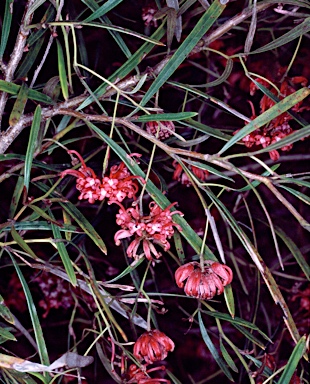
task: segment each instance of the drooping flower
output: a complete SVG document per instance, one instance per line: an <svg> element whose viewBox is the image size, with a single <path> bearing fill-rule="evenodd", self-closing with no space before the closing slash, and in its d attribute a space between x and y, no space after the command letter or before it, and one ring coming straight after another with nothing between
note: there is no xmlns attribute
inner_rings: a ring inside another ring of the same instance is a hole
<svg viewBox="0 0 310 384"><path fill-rule="evenodd" d="M67 175L77 176L76 187L80 192L78 199L81 200L85 199L92 204L97 200L101 201L106 198L110 203L115 201L122 202L127 197L132 199L136 199L136 194L138 191L138 186L137 179L144 183L143 177L130 175L130 172L122 161L119 165L115 165L111 167L109 176L103 177L101 181L95 174L95 173L91 168L87 167L83 159L79 153L73 150L67 152L76 155L82 164L82 166L77 170L68 169L60 173L62 178Z"/></svg>
<svg viewBox="0 0 310 384"><path fill-rule="evenodd" d="M140 361L146 360L144 361L148 364L151 364L159 360L163 360L166 358L169 351L173 351L175 346L173 341L166 335L158 330L155 329L144 333L138 338L134 345L133 355Z"/></svg>
<svg viewBox="0 0 310 384"><path fill-rule="evenodd" d="M200 264L197 262L191 262L183 265L176 270L175 275L175 279L178 287L183 288L186 295L202 299L211 299L216 295L222 294L225 286L231 283L233 276L232 270L226 265L224 265L212 260L204 260L204 270L202 270ZM184 288L184 283L186 280L185 286Z"/></svg>
<svg viewBox="0 0 310 384"><path fill-rule="evenodd" d="M171 121L151 121L146 123L146 131L150 134L157 137L160 140L164 140L170 137L175 131L175 126L173 122Z"/></svg>
<svg viewBox="0 0 310 384"><path fill-rule="evenodd" d="M162 209L154 202L149 203L150 215L146 216L142 216L140 213L137 204L136 206L125 209L120 203L116 202L120 207L119 212L116 216L116 223L123 228L115 233L114 240L116 245L120 245L120 240L134 235L135 239L130 244L127 249L127 253L128 257L140 258L137 254L138 249L141 243L145 255L148 260L152 260L153 256L157 259L162 255L157 251L153 243L161 245L166 252L170 249L170 245L168 241L174 234L174 227L181 230L180 226L172 221L172 216L176 214L184 215L179 211L170 211L170 208L177 203L170 204L166 209Z"/></svg>

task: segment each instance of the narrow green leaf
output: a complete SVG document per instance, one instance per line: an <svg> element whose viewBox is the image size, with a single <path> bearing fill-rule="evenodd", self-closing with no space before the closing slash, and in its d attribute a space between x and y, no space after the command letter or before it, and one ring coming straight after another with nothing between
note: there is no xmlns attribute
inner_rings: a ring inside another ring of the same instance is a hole
<svg viewBox="0 0 310 384"><path fill-rule="evenodd" d="M52 104L54 103L52 99L46 95L45 95L40 92L30 89L28 89L28 98L33 100L47 104ZM22 86L13 83L4 81L5 80L0 80L0 91L3 91L13 95L17 95L21 87Z"/></svg>
<svg viewBox="0 0 310 384"><path fill-rule="evenodd" d="M163 113L159 114L143 115L139 116L136 120L132 120L135 121L143 122L156 121L176 121L188 119L196 116L199 114L196 112L180 112L178 113Z"/></svg>
<svg viewBox="0 0 310 384"><path fill-rule="evenodd" d="M231 178L225 175L225 174L210 166L196 161L192 161L187 159L182 159L183 162L187 164L190 164L198 168L206 170L209 172L218 176L221 178L234 182L235 181Z"/></svg>
<svg viewBox="0 0 310 384"><path fill-rule="evenodd" d="M62 47L58 39L57 40L56 39L57 43L58 63L58 70L61 88L64 99L67 100L69 97L68 84L67 79L66 68L63 51Z"/></svg>
<svg viewBox="0 0 310 384"><path fill-rule="evenodd" d="M133 54L129 58L126 62L111 75L108 79L109 81L113 82L117 79L122 79L129 74L154 47L154 44L146 42ZM155 40L159 40L163 37L165 32L163 24L154 32L154 34L150 37ZM94 95L99 98L104 94L108 86L105 82L94 91ZM89 96L76 110L82 110L94 101L93 97Z"/></svg>
<svg viewBox="0 0 310 384"><path fill-rule="evenodd" d="M188 120L180 122L180 124L190 127L194 128L199 131L209 135L210 136L224 141L228 141L230 140L232 136L221 132L220 130L206 125L191 119L186 119Z"/></svg>
<svg viewBox="0 0 310 384"><path fill-rule="evenodd" d="M51 223L53 234L55 240L55 244L57 248L65 269L68 276L72 285L75 287L77 286L77 280L73 266L62 237L58 226L53 223ZM50 216L53 216L52 212L50 209L49 212Z"/></svg>
<svg viewBox="0 0 310 384"><path fill-rule="evenodd" d="M304 273L307 279L310 280L310 267L305 258L296 244L280 227L276 226L275 225L275 230L277 234L283 241L286 245L294 257L297 262Z"/></svg>
<svg viewBox="0 0 310 384"><path fill-rule="evenodd" d="M309 205L310 205L310 197L301 192L298 191L292 188L285 186L281 184L280 183L279 187L286 190L287 191L300 200Z"/></svg>
<svg viewBox="0 0 310 384"><path fill-rule="evenodd" d="M288 32L271 42L260 48L256 49L256 50L251 52L250 54L255 54L268 51L280 47L297 38L309 32L310 30L310 17L307 17L303 22L299 24Z"/></svg>
<svg viewBox="0 0 310 384"><path fill-rule="evenodd" d="M229 354L223 343L222 338L221 336L220 339L220 348L222 355L224 359L228 365L234 372L238 372L238 369L233 360Z"/></svg>
<svg viewBox="0 0 310 384"><path fill-rule="evenodd" d="M64 210L74 219L83 230L94 242L101 250L105 255L107 252L107 250L105 245L102 239L91 224L90 223L85 217L71 202L68 201L64 203L60 202L59 203Z"/></svg>
<svg viewBox="0 0 310 384"><path fill-rule="evenodd" d="M203 15L198 22L194 28L177 50L154 81L146 93L141 101L140 105L144 106L152 97L177 69L181 63L185 60L187 56L192 50L203 36L209 29L214 23L222 13L226 6L221 4L219 0L215 0L208 9Z"/></svg>
<svg viewBox="0 0 310 384"><path fill-rule="evenodd" d="M27 77L28 73L31 69L35 62L38 56L44 41L44 37L43 35L36 43L31 46L20 66L17 71L15 75L15 79Z"/></svg>
<svg viewBox="0 0 310 384"><path fill-rule="evenodd" d="M56 14L55 6L54 8L51 4L49 6L42 18L39 24L37 24L37 25L39 29L34 32L30 34L27 40L27 45L30 47L32 45L43 36L46 32L50 32L48 28L43 28L43 25L53 20Z"/></svg>
<svg viewBox="0 0 310 384"><path fill-rule="evenodd" d="M21 174L22 175L18 176L17 180L12 197L9 210L9 216L7 216L11 219L13 219L14 216L18 205L20 200L21 195L23 191L24 183L23 170L21 170Z"/></svg>
<svg viewBox="0 0 310 384"><path fill-rule="evenodd" d="M119 275L112 279L108 281L105 281L106 284L109 284L114 282L125 276L135 270L144 260L143 258L139 259L134 265L130 265L122 271Z"/></svg>
<svg viewBox="0 0 310 384"><path fill-rule="evenodd" d="M0 52L0 60L1 60L5 51L11 27L13 8L13 6L14 0L6 0L4 14L2 22L2 31L1 35Z"/></svg>
<svg viewBox="0 0 310 384"><path fill-rule="evenodd" d="M15 268L24 291L26 298L28 309L31 319L34 332L40 358L41 364L48 365L50 364L46 346L45 341L35 305L33 301L32 296L26 281L18 265L12 255L10 255Z"/></svg>
<svg viewBox="0 0 310 384"><path fill-rule="evenodd" d="M265 350L265 346L261 341L245 328L237 324L233 324L233 326L237 329L247 338L252 342L257 345L262 349Z"/></svg>
<svg viewBox="0 0 310 384"><path fill-rule="evenodd" d="M102 5L94 12L88 17L83 21L85 22L89 22L103 16L116 6L124 0L108 0ZM89 8L93 9L97 6L98 7L97 3L93 0L82 0L83 3L89 6Z"/></svg>
<svg viewBox="0 0 310 384"><path fill-rule="evenodd" d="M53 216L54 215L49 215L42 209L35 205L33 205L31 204L27 206L30 208L40 216L45 219L49 222L54 223L52 224L59 226L57 227L62 226L62 224L58 223Z"/></svg>
<svg viewBox="0 0 310 384"><path fill-rule="evenodd" d="M18 94L11 113L9 119L9 125L11 126L15 126L18 122L24 110L28 97L28 87L26 83L23 83L19 90Z"/></svg>
<svg viewBox="0 0 310 384"><path fill-rule="evenodd" d="M38 259L38 258L28 245L23 239L17 232L13 225L11 228L11 233L13 238L20 247L34 259Z"/></svg>
<svg viewBox="0 0 310 384"><path fill-rule="evenodd" d="M26 221L18 222L14 223L14 228L18 231L22 230L23 231L31 231L29 230L38 231L44 230L49 231L51 231L51 225L45 221L38 221L40 220L32 222ZM66 232L81 233L76 226L72 225L63 224L61 228L60 229L61 232ZM0 233L3 231L11 231L11 223L6 223L9 225L5 225L1 228L0 226Z"/></svg>
<svg viewBox="0 0 310 384"><path fill-rule="evenodd" d="M285 384L289 383L295 371L300 360L304 354L307 348L307 339L305 335L300 338L300 339L296 345L280 378L278 381L278 384Z"/></svg>
<svg viewBox="0 0 310 384"><path fill-rule="evenodd" d="M175 232L173 236L174 240L174 242L178 257L182 265L185 261L185 253L184 251L182 242L181 237L179 232Z"/></svg>
<svg viewBox="0 0 310 384"><path fill-rule="evenodd" d="M6 305L2 296L0 294L0 315L3 319L11 324L14 324L14 318L10 310Z"/></svg>
<svg viewBox="0 0 310 384"><path fill-rule="evenodd" d="M255 130L265 125L269 122L288 110L298 103L300 102L310 94L310 89L305 87L288 96L276 104L253 120L244 127L237 132L223 147L219 152L220 155L241 139Z"/></svg>
<svg viewBox="0 0 310 384"><path fill-rule="evenodd" d="M229 315L224 313L212 311L208 311L204 310L202 312L210 316L223 320L230 322L232 324L238 325L244 327L254 330L258 332L267 340L272 343L272 341L265 333L260 330L258 326L254 324L239 317L232 317Z"/></svg>
<svg viewBox="0 0 310 384"><path fill-rule="evenodd" d="M235 315L235 304L232 287L230 283L229 285L225 286L224 291L224 296L227 308L230 314L234 319Z"/></svg>
<svg viewBox="0 0 310 384"><path fill-rule="evenodd" d="M170 372L167 368L166 372L167 374L174 384L183 384L171 373L173 372Z"/></svg>
<svg viewBox="0 0 310 384"><path fill-rule="evenodd" d="M254 78L252 77L250 77L251 81L255 84L258 89L262 91L264 95L265 95L269 98L276 103L278 103L281 99L278 97L269 89ZM295 119L294 120L298 122L300 125L305 127L306 126L310 124L297 113L292 110L290 110L286 112Z"/></svg>
<svg viewBox="0 0 310 384"><path fill-rule="evenodd" d="M224 374L232 381L234 381L232 376L228 368L223 359L222 359L209 336L207 331L202 320L201 314L202 313L198 312L198 317L199 325L202 337L206 345L210 351L213 357L221 369Z"/></svg>
<svg viewBox="0 0 310 384"><path fill-rule="evenodd" d="M231 73L233 68L233 61L232 59L228 59L224 70L221 76L220 76L215 80L206 84L205 85L206 88L214 87L221 84L227 80Z"/></svg>
<svg viewBox="0 0 310 384"><path fill-rule="evenodd" d="M25 159L24 176L24 185L26 189L27 193L28 192L30 180L30 176L33 160L34 153L37 145L37 140L39 132L41 119L41 107L38 105L35 110L33 121L31 126L26 155Z"/></svg>
<svg viewBox="0 0 310 384"><path fill-rule="evenodd" d="M4 328L0 326L0 338L2 338L6 340L8 340L17 341L14 335L5 328Z"/></svg>

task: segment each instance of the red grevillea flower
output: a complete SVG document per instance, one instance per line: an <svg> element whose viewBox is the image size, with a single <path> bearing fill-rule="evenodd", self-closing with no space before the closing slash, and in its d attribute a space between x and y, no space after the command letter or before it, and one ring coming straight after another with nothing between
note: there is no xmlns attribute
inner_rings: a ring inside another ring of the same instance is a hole
<svg viewBox="0 0 310 384"><path fill-rule="evenodd" d="M165 370L165 366L160 366L149 369L147 369L147 365L142 365L141 367L135 366L137 365L131 364L126 374L126 379L127 379L126 383L131 384L131 383L144 384L156 384L165 383L170 384L170 381L162 378L150 378L149 373L156 371L162 370L163 371Z"/></svg>
<svg viewBox="0 0 310 384"><path fill-rule="evenodd" d="M95 174L91 168L87 167L83 159L79 153L73 150L67 152L76 155L82 164L82 166L77 170L68 169L60 173L62 178L68 174L77 177L76 187L80 192L79 200L87 199L89 203L93 204L97 200L101 201L106 198L108 199L110 203L115 201L122 202L126 197L136 199L136 194L138 191L138 184L136 179L140 179L144 184L144 180L139 176L132 176L123 162L118 165L115 165L111 167L109 176L103 177L101 181Z"/></svg>
<svg viewBox="0 0 310 384"><path fill-rule="evenodd" d="M175 131L175 126L173 122L171 121L151 121L146 123L146 131L154 136L156 136L160 140L165 140L165 139L170 137Z"/></svg>
<svg viewBox="0 0 310 384"><path fill-rule="evenodd" d="M158 360L162 360L166 358L169 351L173 351L175 346L172 340L162 332L156 329L144 333L138 338L134 345L133 355L140 361L145 360L146 364L151 364Z"/></svg>
<svg viewBox="0 0 310 384"><path fill-rule="evenodd" d="M120 203L116 202L120 207L119 213L116 216L116 223L123 228L115 233L114 239L117 246L120 244L120 240L134 235L135 239L132 241L127 249L127 255L136 259L140 258L137 254L139 246L142 243L143 250L147 259L152 261L152 254L155 258L159 258L161 255L154 246L153 243L161 245L164 249L166 251L170 249L170 245L168 241L172 236L174 232L174 227L181 231L181 227L172 221L172 215L177 214L184 215L179 211L175 211L171 212L169 209L177 203L170 204L166 209L162 209L154 202L149 203L150 215L146 216L141 215L137 206L132 207L125 209Z"/></svg>
<svg viewBox="0 0 310 384"><path fill-rule="evenodd" d="M205 268L203 272L200 265L198 262L190 262L178 268L175 273L175 279L178 287L182 288L184 285L184 281L187 280L184 289L186 295L202 299L210 299L219 294L222 294L225 286L231 283L233 276L232 270L226 265L221 264L212 260L205 260L204 262Z"/></svg>

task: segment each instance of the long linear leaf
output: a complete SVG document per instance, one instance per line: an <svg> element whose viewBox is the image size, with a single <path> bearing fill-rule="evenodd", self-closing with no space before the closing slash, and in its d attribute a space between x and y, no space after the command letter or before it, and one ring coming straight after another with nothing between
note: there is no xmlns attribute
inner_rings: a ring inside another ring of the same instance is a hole
<svg viewBox="0 0 310 384"><path fill-rule="evenodd" d="M154 44L146 42L119 68L107 79L113 83L116 79L122 79L130 73L153 48ZM164 36L165 30L162 24L155 32L151 37L151 38L155 40L159 40ZM107 88L108 84L104 83L94 91L94 95L99 98L103 95ZM76 110L81 110L86 107L93 102L93 97L89 96Z"/></svg>
<svg viewBox="0 0 310 384"><path fill-rule="evenodd" d="M44 40L44 36L42 36L36 43L31 46L25 58L18 69L15 75L15 78L21 78L26 77L28 73L31 69L34 64L34 63L37 58L43 44Z"/></svg>
<svg viewBox="0 0 310 384"><path fill-rule="evenodd" d="M60 83L63 96L65 100L67 100L69 96L68 86L66 68L63 51L62 47L59 41L57 39L57 43L58 63L58 70Z"/></svg>
<svg viewBox="0 0 310 384"><path fill-rule="evenodd" d="M164 113L160 114L142 115L138 117L136 121L142 122L155 121L178 121L188 119L196 116L199 114L196 112L180 112L178 113Z"/></svg>
<svg viewBox="0 0 310 384"><path fill-rule="evenodd" d="M9 34L11 27L13 9L12 9L14 1L15 0L6 0L5 9L2 24L1 42L0 45L0 59L2 59L8 40Z"/></svg>
<svg viewBox="0 0 310 384"><path fill-rule="evenodd" d="M36 255L24 240L17 232L15 228L12 225L11 229L11 233L13 238L19 246L35 260L39 258Z"/></svg>
<svg viewBox="0 0 310 384"><path fill-rule="evenodd" d="M29 312L31 319L39 354L41 363L45 365L49 365L49 359L47 350L40 322L37 313L36 308L33 301L32 296L27 283L19 267L14 258L10 255L15 268L22 286L25 294Z"/></svg>
<svg viewBox="0 0 310 384"><path fill-rule="evenodd" d="M279 47L309 32L310 30L310 17L307 17L303 22L280 37L260 48L256 49L256 50L251 52L250 54L254 54L268 51Z"/></svg>
<svg viewBox="0 0 310 384"><path fill-rule="evenodd" d="M68 253L65 245L62 238L59 227L52 222L51 224L53 235L55 240L55 244L57 248L62 261L66 271L71 283L75 288L77 284L77 280L74 269L72 265L71 260ZM53 216L52 212L49 208L49 215L53 217L54 221L55 220Z"/></svg>
<svg viewBox="0 0 310 384"><path fill-rule="evenodd" d="M26 83L23 83L19 91L16 99L11 113L9 119L9 125L11 126L15 126L18 122L24 110L28 97L28 87Z"/></svg>
<svg viewBox="0 0 310 384"><path fill-rule="evenodd" d="M41 117L41 112L42 110L39 104L36 108L34 115L33 120L31 127L26 154L25 160L24 177L24 185L26 189L27 193L28 192L30 180L30 176L32 165L34 153L36 148L39 131L40 127Z"/></svg>
<svg viewBox="0 0 310 384"><path fill-rule="evenodd" d="M232 376L224 360L222 359L213 343L206 329L202 320L201 314L202 313L198 312L198 317L199 325L202 337L206 345L210 351L213 357L225 375L232 381L234 381Z"/></svg>
<svg viewBox="0 0 310 384"><path fill-rule="evenodd" d="M300 360L304 354L306 350L307 346L307 340L305 335L301 337L299 341L295 347L283 372L279 380L278 379L278 384L285 384L289 383L293 375Z"/></svg>
<svg viewBox="0 0 310 384"><path fill-rule="evenodd" d="M296 244L280 227L276 226L275 225L275 230L278 236L281 238L288 248L297 262L304 273L307 279L310 280L310 267L305 258Z"/></svg>
<svg viewBox="0 0 310 384"><path fill-rule="evenodd" d="M89 22L94 20L97 18L101 17L107 13L112 9L122 2L124 0L109 0L105 3L88 17L83 21L85 22ZM97 4L95 1L83 0L82 1L91 8L91 6L87 4L91 3L91 5L94 6L92 3L94 3L96 6Z"/></svg>
<svg viewBox="0 0 310 384"><path fill-rule="evenodd" d="M54 101L48 96L37 91L30 89L28 89L28 98L33 100L47 104L54 104ZM13 95L17 95L21 87L22 86L13 83L4 81L5 80L0 80L0 91L3 91Z"/></svg>
<svg viewBox="0 0 310 384"><path fill-rule="evenodd" d="M276 104L253 120L248 124L236 133L223 147L219 152L220 155L237 142L250 133L266 124L288 110L298 103L300 102L310 94L310 89L305 87L288 96Z"/></svg>
<svg viewBox="0 0 310 384"><path fill-rule="evenodd" d="M158 76L152 84L146 93L141 101L140 105L144 106L152 97L159 89L170 77L176 70L179 66L186 58L202 37L205 34L218 18L226 7L225 5L221 4L219 0L215 0L208 9L203 15L198 22L194 28L174 54Z"/></svg>

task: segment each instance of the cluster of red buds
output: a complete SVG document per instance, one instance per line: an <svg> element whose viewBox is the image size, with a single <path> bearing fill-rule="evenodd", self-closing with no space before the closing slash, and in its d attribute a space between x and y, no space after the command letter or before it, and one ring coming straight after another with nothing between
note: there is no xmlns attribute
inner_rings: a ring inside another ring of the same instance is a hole
<svg viewBox="0 0 310 384"><path fill-rule="evenodd" d="M62 178L67 175L71 175L77 177L76 184L76 188L80 191L79 200L87 199L89 203L92 204L97 200L101 201L107 198L110 203L115 201L122 202L126 197L136 199L136 194L138 191L138 186L137 179L144 183L144 180L139 176L132 176L123 162L117 165L111 167L109 176L104 176L101 181L91 168L87 167L83 159L79 153L73 150L71 150L67 153L76 155L80 161L82 166L77 170L68 169L60 173Z"/></svg>
<svg viewBox="0 0 310 384"><path fill-rule="evenodd" d="M174 343L168 336L156 329L144 333L138 338L134 345L133 355L140 361L146 360L144 361L148 364L152 364L156 361L163 360L167 357L169 351L173 351L175 346Z"/></svg>
<svg viewBox="0 0 310 384"><path fill-rule="evenodd" d="M249 148L255 145L259 146L260 145L264 148L279 141L293 132L292 128L291 128L287 122L284 122L283 124L271 129L267 131L263 129L256 130L245 136L242 140L245 144ZM269 155L272 160L277 161L280 156L279 152L277 150L269 151ZM291 143L280 148L283 151L287 151L291 150L293 146Z"/></svg>
<svg viewBox="0 0 310 384"><path fill-rule="evenodd" d="M182 167L177 161L173 161L172 165L174 166L175 170L173 174L173 180L178 180L182 184L187 186L191 186L191 182L187 175L184 171ZM195 176L200 180L204 182L208 177L209 173L206 169L202 169L192 165L188 165L188 167Z"/></svg>
<svg viewBox="0 0 310 384"><path fill-rule="evenodd" d="M116 245L120 245L120 240L134 235L136 237L127 248L127 253L128 257L139 258L137 252L140 244L142 241L142 246L145 256L148 260L153 260L152 254L157 260L161 255L161 253L157 251L153 243L158 244L166 251L170 250L170 245L168 241L174 234L174 227L181 231L181 227L172 221L172 216L176 214L184 215L179 211L175 211L171 212L170 209L177 203L170 204L167 208L162 209L154 202L149 203L150 213L148 216L142 216L137 206L136 205L127 209L124 208L122 204L116 202L120 207L119 212L116 216L116 223L123 228L115 233L114 239Z"/></svg>
<svg viewBox="0 0 310 384"><path fill-rule="evenodd" d="M268 126L260 128L252 132L243 138L242 140L248 148L254 146L252 145L261 146L264 148L279 141L293 132L293 130L288 123L293 117L287 112L280 115L269 123ZM305 87L307 83L307 78L300 76L290 78L286 78L280 85L280 100L296 91L292 85L296 84L300 84ZM274 105L276 103L265 94L260 101L260 112L263 113ZM267 81L260 79L255 80L267 88L275 95L277 95L276 91ZM296 112L300 112L310 107L301 107L301 101L292 107L292 111ZM280 155L276 149L269 152L269 154L271 159L275 161L279 159ZM250 94L253 96L257 89L256 84L252 83L250 87ZM289 144L279 148L283 151L290 151L293 145ZM253 105L250 101L252 109L252 114L251 119L254 119L256 116ZM238 133L238 130L233 133Z"/></svg>
<svg viewBox="0 0 310 384"><path fill-rule="evenodd" d="M176 270L175 275L176 284L181 288L183 288L185 279L186 281L184 291L187 296L195 297L201 299L211 299L216 295L222 294L226 285L230 284L233 278L232 270L226 265L224 265L212 260L204 260L204 267L203 271L199 262L191 262L183 265Z"/></svg>
<svg viewBox="0 0 310 384"><path fill-rule="evenodd" d="M175 131L175 126L173 122L171 121L151 121L146 123L146 131L156 137L160 140L164 140L170 137Z"/></svg>

